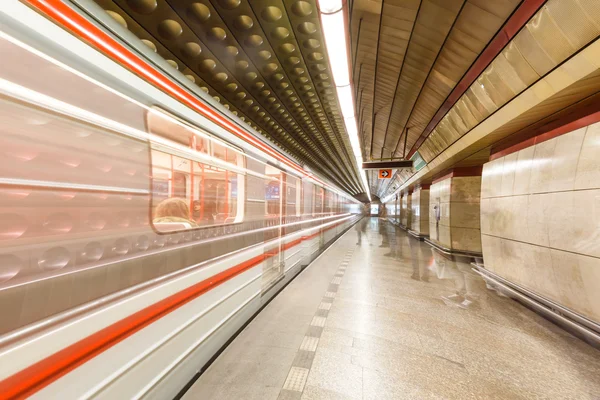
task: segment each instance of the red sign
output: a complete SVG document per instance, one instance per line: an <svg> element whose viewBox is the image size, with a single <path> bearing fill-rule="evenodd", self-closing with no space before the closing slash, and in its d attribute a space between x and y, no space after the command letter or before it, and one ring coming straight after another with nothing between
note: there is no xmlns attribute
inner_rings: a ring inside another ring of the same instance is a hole
<svg viewBox="0 0 600 400"><path fill-rule="evenodd" d="M392 170L390 169L380 169L379 172L379 179L390 179L392 176Z"/></svg>

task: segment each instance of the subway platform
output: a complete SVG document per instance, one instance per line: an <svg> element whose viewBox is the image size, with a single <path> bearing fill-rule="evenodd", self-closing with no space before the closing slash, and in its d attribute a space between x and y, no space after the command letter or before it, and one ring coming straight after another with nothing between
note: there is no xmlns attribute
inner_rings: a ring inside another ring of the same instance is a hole
<svg viewBox="0 0 600 400"><path fill-rule="evenodd" d="M522 305L488 288L483 280L466 268L461 270L442 268L435 262L430 246L396 229L396 242L379 234L377 218L370 218L365 239L357 246L357 233L353 227L295 279L257 315L183 395L182 399L291 399L600 399L600 351L568 333Z"/></svg>

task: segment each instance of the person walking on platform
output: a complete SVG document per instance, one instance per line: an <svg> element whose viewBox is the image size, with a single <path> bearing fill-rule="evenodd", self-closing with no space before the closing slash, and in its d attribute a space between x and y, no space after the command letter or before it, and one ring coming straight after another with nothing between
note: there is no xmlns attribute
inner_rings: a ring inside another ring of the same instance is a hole
<svg viewBox="0 0 600 400"><path fill-rule="evenodd" d="M357 234L358 242L357 240L357 245L361 245L362 241L362 237L363 235L368 239L366 240L370 243L369 239L366 232L367 230L367 225L368 221L367 217L363 217L356 225L355 227Z"/></svg>
<svg viewBox="0 0 600 400"><path fill-rule="evenodd" d="M390 252L383 255L387 257L397 258L401 256L401 251L398 241L400 240L400 236L395 225L389 221L386 221L386 224L388 244Z"/></svg>
<svg viewBox="0 0 600 400"><path fill-rule="evenodd" d="M387 227L388 223L387 216L387 210L385 206L381 204L380 208L379 219L378 221L379 233L382 237L382 242L379 247L389 247L389 240Z"/></svg>

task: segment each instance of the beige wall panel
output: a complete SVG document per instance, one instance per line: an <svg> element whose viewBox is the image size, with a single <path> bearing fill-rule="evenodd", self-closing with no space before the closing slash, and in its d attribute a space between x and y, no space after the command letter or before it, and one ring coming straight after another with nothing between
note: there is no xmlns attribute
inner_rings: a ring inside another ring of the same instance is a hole
<svg viewBox="0 0 600 400"><path fill-rule="evenodd" d="M479 203L481 195L481 177L479 176L471 177L453 177L450 186L450 202L458 202Z"/></svg>
<svg viewBox="0 0 600 400"><path fill-rule="evenodd" d="M530 186L531 172L533 165L534 147L529 147L519 151L517 162L515 168L515 176L513 190L514 195L518 195L530 193Z"/></svg>
<svg viewBox="0 0 600 400"><path fill-rule="evenodd" d="M552 183L552 159L556 145L556 141L550 140L535 146L533 165L534 164L531 172L530 193L545 193L550 191Z"/></svg>
<svg viewBox="0 0 600 400"><path fill-rule="evenodd" d="M429 198L429 231L430 239L440 245L449 249L476 252L481 252L481 236L480 231L481 219L480 215L481 177L451 177L435 183L431 187ZM440 206L440 221L437 227L434 206Z"/></svg>
<svg viewBox="0 0 600 400"><path fill-rule="evenodd" d="M506 279L531 290L586 317L600 322L600 160L600 124L594 124L508 155L488 163L484 167L481 208L482 247L486 267ZM504 182L514 181L512 196ZM501 190L497 190L497 181L503 182ZM452 231L453 242L457 235Z"/></svg>
<svg viewBox="0 0 600 400"><path fill-rule="evenodd" d="M565 135L561 136L555 139L556 143L554 154L552 158L552 183L550 187L551 191L573 190L576 177L577 164L584 139L586 128L582 128Z"/></svg>
<svg viewBox="0 0 600 400"><path fill-rule="evenodd" d="M450 217L450 226L460 228L480 229L480 207L479 203L473 204L468 203L456 202L457 203L452 203Z"/></svg>
<svg viewBox="0 0 600 400"><path fill-rule="evenodd" d="M417 189L412 193L411 204L412 213L411 214L411 230L412 230L420 235L429 235L429 198L430 190Z"/></svg>
<svg viewBox="0 0 600 400"><path fill-rule="evenodd" d="M547 218L549 222L549 243L550 247L596 257L600 257L600 189L562 192L551 193L550 208Z"/></svg>
<svg viewBox="0 0 600 400"><path fill-rule="evenodd" d="M406 227L410 227L411 225L411 212L412 214L411 205L411 195L407 194L406 194L402 196L401 215L401 224Z"/></svg>
<svg viewBox="0 0 600 400"><path fill-rule="evenodd" d="M595 188L599 187L600 177L600 123L596 123L588 127L586 133L578 161L576 176L574 186L576 190Z"/></svg>
<svg viewBox="0 0 600 400"><path fill-rule="evenodd" d="M451 249L456 250L462 250L472 252L481 252L481 236L480 229L476 229L456 227L452 226L451 229Z"/></svg>
<svg viewBox="0 0 600 400"><path fill-rule="evenodd" d="M415 190L411 195L411 222L410 229L418 233L420 232L421 219L420 196L420 190Z"/></svg>
<svg viewBox="0 0 600 400"><path fill-rule="evenodd" d="M510 196L513 194L515 178L516 166L518 159L518 153L514 153L505 157L502 169L502 176L500 188L500 196Z"/></svg>

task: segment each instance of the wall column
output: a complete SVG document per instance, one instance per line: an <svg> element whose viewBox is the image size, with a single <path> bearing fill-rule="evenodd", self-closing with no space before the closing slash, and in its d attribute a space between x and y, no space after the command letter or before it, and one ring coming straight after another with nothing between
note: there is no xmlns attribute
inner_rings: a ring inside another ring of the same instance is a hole
<svg viewBox="0 0 600 400"><path fill-rule="evenodd" d="M429 236L429 212L430 190L430 185L420 185L413 191L411 201L411 221L410 232L415 236L421 238L425 238Z"/></svg>
<svg viewBox="0 0 600 400"><path fill-rule="evenodd" d="M454 169L447 174L435 180L431 186L429 206L430 241L438 246L453 252L481 253L480 208L481 182L481 167L474 168L460 168Z"/></svg>
<svg viewBox="0 0 600 400"><path fill-rule="evenodd" d="M400 223L403 228L409 229L411 225L411 192L407 191L402 194L401 211L401 218Z"/></svg>

